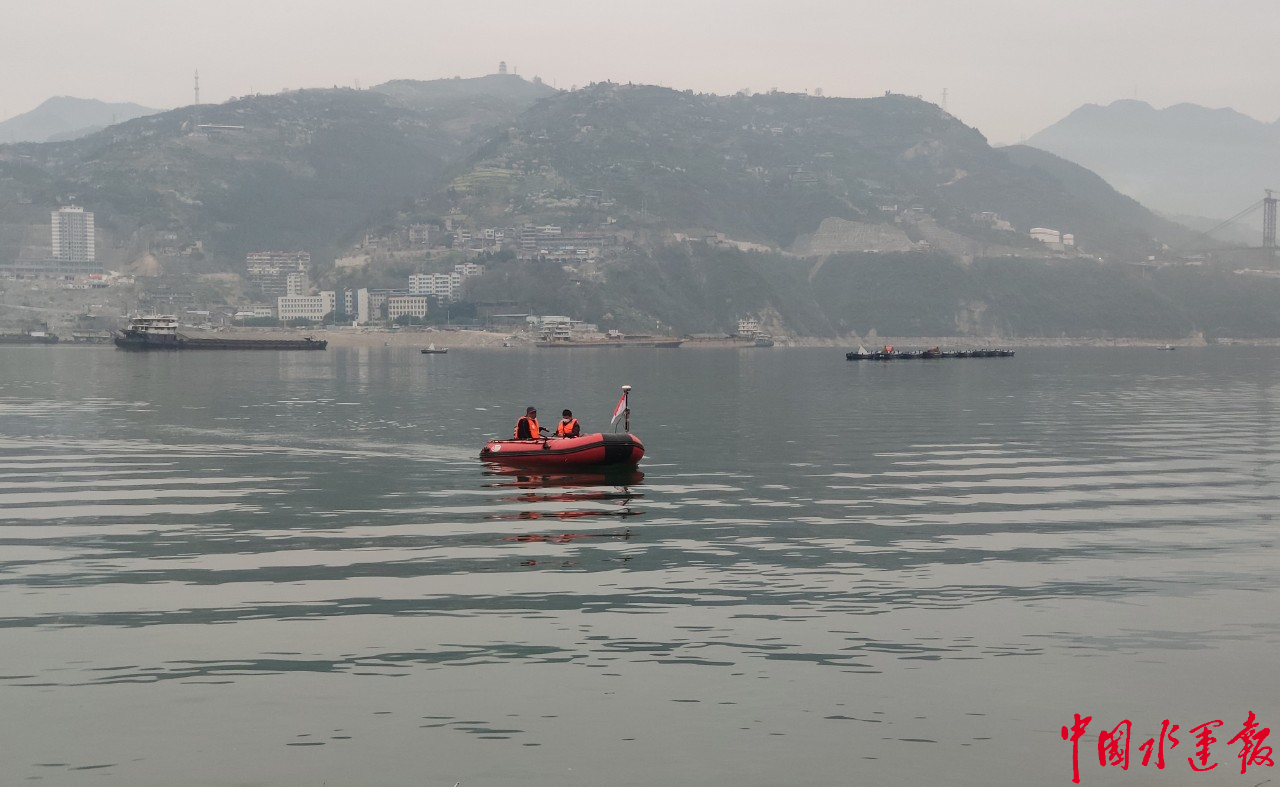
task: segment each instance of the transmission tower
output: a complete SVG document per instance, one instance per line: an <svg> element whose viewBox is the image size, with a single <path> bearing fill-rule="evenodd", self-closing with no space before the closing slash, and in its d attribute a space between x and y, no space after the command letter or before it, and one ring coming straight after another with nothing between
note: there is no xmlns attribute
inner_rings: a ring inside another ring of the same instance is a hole
<svg viewBox="0 0 1280 787"><path fill-rule="evenodd" d="M200 103L199 90L199 80L198 69L196 69L194 75L194 103L197 107Z"/></svg>
<svg viewBox="0 0 1280 787"><path fill-rule="evenodd" d="M1276 218L1277 198L1273 196L1273 190L1267 189L1263 204L1264 208L1263 223L1263 250L1274 260L1276 253Z"/></svg>

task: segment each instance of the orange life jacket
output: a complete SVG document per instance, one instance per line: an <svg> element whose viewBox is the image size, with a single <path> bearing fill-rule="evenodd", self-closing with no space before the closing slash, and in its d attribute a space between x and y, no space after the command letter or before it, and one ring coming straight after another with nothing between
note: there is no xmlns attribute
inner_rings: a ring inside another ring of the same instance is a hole
<svg viewBox="0 0 1280 787"><path fill-rule="evenodd" d="M556 435L560 437L571 437L580 432L580 427L577 419L575 418L567 422L562 420L558 425L556 431Z"/></svg>
<svg viewBox="0 0 1280 787"><path fill-rule="evenodd" d="M514 433L514 439L536 439L540 437L540 428L537 419L527 416L522 416L517 422ZM521 432L521 424L527 424L528 433L522 437Z"/></svg>

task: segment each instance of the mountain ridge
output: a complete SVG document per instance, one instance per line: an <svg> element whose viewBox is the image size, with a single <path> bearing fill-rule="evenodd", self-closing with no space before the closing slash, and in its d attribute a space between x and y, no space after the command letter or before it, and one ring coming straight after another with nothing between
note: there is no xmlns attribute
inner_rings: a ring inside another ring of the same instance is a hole
<svg viewBox="0 0 1280 787"><path fill-rule="evenodd" d="M0 143L62 141L83 137L116 123L163 111L131 103L109 103L94 99L85 99L67 96L56 96L48 99L32 110L0 122Z"/></svg>
<svg viewBox="0 0 1280 787"><path fill-rule="evenodd" d="M993 212L1008 217L1020 232L999 240L1035 251L1026 234L1033 227L1054 225L1066 219L1083 224L1064 228L1096 249L1145 254L1149 241L1117 226L1118 214L1152 234L1177 235L1182 228L1159 219L1095 178L1085 193L1059 184L1044 162L990 147L982 135L926 101L901 95L853 99L773 93L750 96L716 96L653 86L598 83L575 92L557 94L534 105L470 162L471 171L503 172L503 178L489 178L481 193L458 181L434 207L492 220L509 212L534 212L539 205L527 195L547 190L563 201L590 191L608 195L619 211L661 219L678 231L710 230L784 250L827 218L875 223L899 221L902 208L933 216L940 225L978 240L991 240L974 222L974 214ZM564 208L558 215L565 222L585 219Z"/></svg>
<svg viewBox="0 0 1280 787"><path fill-rule="evenodd" d="M1160 219L1082 167L1031 147L992 148L983 135L927 101L894 93L860 100L780 93L722 96L647 85L597 83L569 92L515 80L480 80L396 81L371 89L300 90L189 107L127 121L77 141L0 146L0 214L17 218L0 227L0 255L30 254L22 249L56 206L73 199L98 215L99 253L106 265L162 277L168 288L190 287L207 275L239 274L239 303L254 297L242 284L246 252L302 249L312 254L312 282L323 288L406 286L409 273L446 272L461 261L483 261L487 272L468 280L456 317L483 301L537 314L567 314L634 330L660 323L684 330L724 330L740 315L767 315L778 331L832 336L848 330L1033 332L1052 335L1069 329L1072 310L1054 292L1082 298L1088 286L1063 286L1063 272L1154 304L1162 301L1099 260L1145 260L1190 231ZM1076 239L1050 247L1030 237L1033 228L1054 228ZM1128 330L1126 322L1099 313L1094 322ZM1199 323L1166 321L1169 330L1192 330ZM1014 281L1044 294L1033 296L1009 289ZM869 327L849 309L877 315Z"/></svg>
<svg viewBox="0 0 1280 787"><path fill-rule="evenodd" d="M5 197L4 177L7 173L12 203L53 206L73 199L95 211L100 229L118 245L125 259L111 257L112 244L102 244L108 259L124 266L142 254L155 232L178 234L180 243L200 242L206 255L232 271L247 252L267 248L306 248L319 258L332 258L386 212L434 187L449 164L467 154L479 137L477 129L504 122L523 108L523 103L507 103L488 97L469 104L464 98L455 100L447 116L410 106L384 93L339 88L292 91L231 99L223 103L184 107L127 121L77 140L0 146L0 205Z"/></svg>

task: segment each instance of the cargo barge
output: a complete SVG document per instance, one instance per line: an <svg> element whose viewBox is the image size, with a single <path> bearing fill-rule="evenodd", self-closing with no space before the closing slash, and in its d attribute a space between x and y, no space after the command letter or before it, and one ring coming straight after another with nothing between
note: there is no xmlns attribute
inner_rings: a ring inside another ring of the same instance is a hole
<svg viewBox="0 0 1280 787"><path fill-rule="evenodd" d="M535 347L544 348L580 348L603 347L638 347L677 348L683 343L683 339L671 339L669 340L583 340L561 341L538 341L534 343Z"/></svg>
<svg viewBox="0 0 1280 787"><path fill-rule="evenodd" d="M179 332L177 318L172 316L147 316L132 318L128 327L118 331L114 337L114 344L121 349L131 351L174 350L325 350L328 342L307 337L301 339L219 338L201 338L189 337Z"/></svg>
<svg viewBox="0 0 1280 787"><path fill-rule="evenodd" d="M677 348L684 344L684 339L676 337L664 336L630 335L615 334L611 332L611 335L601 338L549 338L534 342L534 347L545 348L619 347L644 347Z"/></svg>
<svg viewBox="0 0 1280 787"><path fill-rule="evenodd" d="M55 344L60 341L59 336L47 332L47 325L44 330L26 330L20 333L0 333L0 344Z"/></svg>
<svg viewBox="0 0 1280 787"><path fill-rule="evenodd" d="M958 351L942 351L937 346L921 351L900 351L891 346L885 346L882 350L870 351L860 347L857 351L846 352L846 359L850 361L865 360L877 360L882 361L920 359L1012 357L1016 351L1004 349L981 349Z"/></svg>

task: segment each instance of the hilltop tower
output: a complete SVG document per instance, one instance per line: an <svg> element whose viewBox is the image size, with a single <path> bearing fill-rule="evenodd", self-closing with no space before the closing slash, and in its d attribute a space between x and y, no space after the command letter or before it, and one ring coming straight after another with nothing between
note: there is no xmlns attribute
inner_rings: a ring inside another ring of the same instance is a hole
<svg viewBox="0 0 1280 787"><path fill-rule="evenodd" d="M508 73L507 69L507 65L505 61L500 61L498 68L498 75L505 75Z"/></svg>

